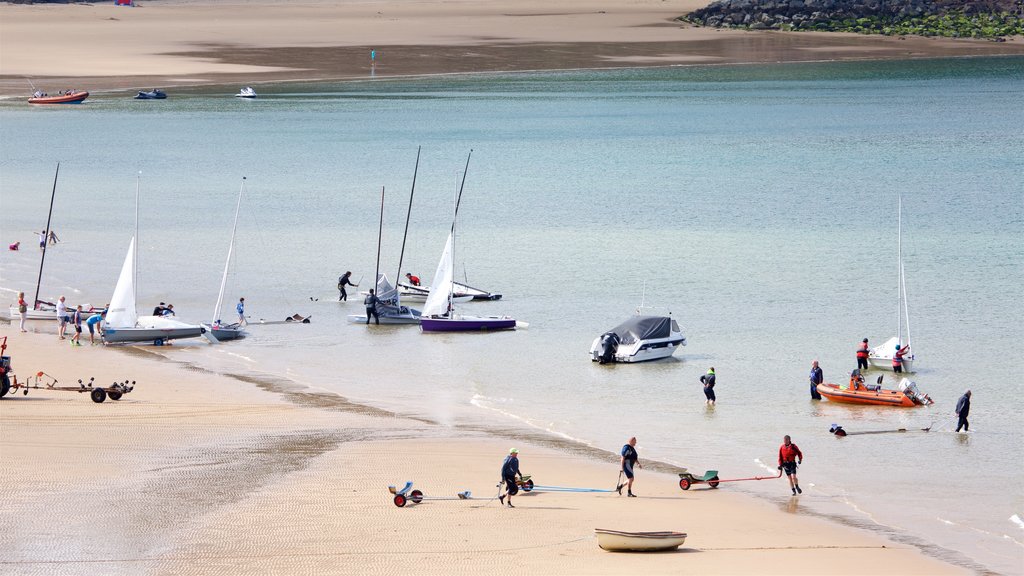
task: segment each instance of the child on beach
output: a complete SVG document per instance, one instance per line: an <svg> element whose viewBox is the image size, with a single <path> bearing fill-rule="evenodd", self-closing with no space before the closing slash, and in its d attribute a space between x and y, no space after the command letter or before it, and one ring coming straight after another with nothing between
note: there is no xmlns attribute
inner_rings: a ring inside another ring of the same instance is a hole
<svg viewBox="0 0 1024 576"><path fill-rule="evenodd" d="M82 305L78 305L72 317L72 322L75 328L75 333L70 342L72 346L81 346L80 339L82 332Z"/></svg>

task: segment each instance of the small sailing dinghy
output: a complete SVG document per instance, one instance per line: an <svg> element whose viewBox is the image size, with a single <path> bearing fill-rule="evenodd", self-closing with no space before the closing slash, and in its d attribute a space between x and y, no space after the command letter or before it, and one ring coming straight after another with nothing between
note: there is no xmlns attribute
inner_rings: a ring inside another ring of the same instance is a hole
<svg viewBox="0 0 1024 576"><path fill-rule="evenodd" d="M897 334L881 345L869 350L868 362L872 368L892 370L898 363L903 373L914 373L914 355L913 350L910 346L911 342L909 314L907 303L906 288L902 250L902 196L898 202L898 231L897 254L898 269L896 318ZM904 323L906 327L906 343L903 339ZM894 363L894 358L899 354L900 360Z"/></svg>
<svg viewBox="0 0 1024 576"><path fill-rule="evenodd" d="M138 316L137 311L137 282L136 278L137 262L136 241L138 234L138 205L139 181L137 178L136 201L136 235L132 237L103 325L103 340L108 343L137 342L151 341L161 345L169 340L201 336L205 329L201 326L184 323L167 316Z"/></svg>
<svg viewBox="0 0 1024 576"><path fill-rule="evenodd" d="M453 277L454 265L454 248L455 228L459 206L470 159L472 154L472 149L469 154L456 200L452 226L436 270L430 293L424 305L420 324L423 332L477 332L515 329L518 323L514 318L507 316L473 316L457 314L454 309L452 299L455 289Z"/></svg>
<svg viewBox="0 0 1024 576"><path fill-rule="evenodd" d="M234 242L237 228L240 205L245 187L246 177L243 176L236 205L236 209L230 242L227 257L212 321L209 325L203 325L206 330L204 334L208 340L214 343L242 338L245 334L240 322L228 323L222 322L221 316L228 274L233 253Z"/></svg>
<svg viewBox="0 0 1024 576"><path fill-rule="evenodd" d="M600 548L609 551L631 551L644 552L673 550L682 545L687 537L686 533L666 531L660 532L628 532L596 528L595 533Z"/></svg>

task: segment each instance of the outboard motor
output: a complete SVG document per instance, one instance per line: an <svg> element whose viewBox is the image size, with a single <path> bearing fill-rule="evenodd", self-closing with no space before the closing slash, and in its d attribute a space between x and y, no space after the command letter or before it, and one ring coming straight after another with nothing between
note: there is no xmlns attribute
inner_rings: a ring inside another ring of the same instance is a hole
<svg viewBox="0 0 1024 576"><path fill-rule="evenodd" d="M602 335L599 342L598 359L599 363L602 364L614 362L614 355L620 342L619 336L613 332L609 332Z"/></svg>

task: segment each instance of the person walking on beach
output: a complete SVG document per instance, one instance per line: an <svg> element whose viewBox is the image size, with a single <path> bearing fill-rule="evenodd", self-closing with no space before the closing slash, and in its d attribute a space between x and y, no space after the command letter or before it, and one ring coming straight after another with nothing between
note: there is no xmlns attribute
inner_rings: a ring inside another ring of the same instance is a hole
<svg viewBox="0 0 1024 576"><path fill-rule="evenodd" d="M802 464L803 455L799 448L792 442L789 435L784 435L783 444L779 447L778 470L784 471L789 481L793 496L802 493L797 476L796 471L798 465Z"/></svg>
<svg viewBox="0 0 1024 576"><path fill-rule="evenodd" d="M379 315L376 306L379 300L375 293L374 289L370 289L368 294L364 300L364 304L366 311L366 324L369 325L371 316L372 315L375 321L376 325L379 325Z"/></svg>
<svg viewBox="0 0 1024 576"><path fill-rule="evenodd" d="M27 310L28 310L26 301L24 300L25 292L18 292L18 309L19 313L20 321L19 327L21 332L28 332L25 328L25 324L27 317Z"/></svg>
<svg viewBox="0 0 1024 576"><path fill-rule="evenodd" d="M347 294L345 286L352 286L354 287L358 285L350 283L350 279L352 272L347 270L338 280L339 297L339 301L347 301Z"/></svg>
<svg viewBox="0 0 1024 576"><path fill-rule="evenodd" d="M971 390L967 390L964 394L958 401L955 410L955 412L958 417L958 423L955 431L960 433L961 427L967 433L969 430L969 426L968 417L970 409L970 399L972 394Z"/></svg>
<svg viewBox="0 0 1024 576"><path fill-rule="evenodd" d="M238 304L236 306L236 311L238 315L238 322L240 326L247 325L247 321L245 317L244 310L244 304L245 300L244 297L241 297Z"/></svg>
<svg viewBox="0 0 1024 576"><path fill-rule="evenodd" d="M102 334L100 326L106 314L106 309L98 313L95 313L86 320L86 324L90 334L90 341L91 345L95 345L95 334L99 331L102 340Z"/></svg>
<svg viewBox="0 0 1024 576"><path fill-rule="evenodd" d="M59 298L56 308L57 318L59 323L58 332L59 339L64 340L65 336L66 327L70 319L65 302L65 298L62 294Z"/></svg>
<svg viewBox="0 0 1024 576"><path fill-rule="evenodd" d="M903 373L903 359L909 350L910 346L909 344L901 348L898 342L895 347L892 363L894 373Z"/></svg>
<svg viewBox="0 0 1024 576"><path fill-rule="evenodd" d="M512 496L518 493L518 486L515 478L523 479L519 467L518 456L519 452L517 448L512 448L502 464L501 473L502 482L505 486L505 490L499 496L499 501L504 505L506 505L505 499L508 498L507 507L513 508L512 500Z"/></svg>
<svg viewBox="0 0 1024 576"><path fill-rule="evenodd" d="M710 367L707 373L701 376L700 381L703 385L703 388L706 399L706 404L711 405L715 405L716 397L714 390L716 379L715 371L713 367Z"/></svg>
<svg viewBox="0 0 1024 576"><path fill-rule="evenodd" d="M82 305L78 305L72 316L72 323L75 329L75 333L69 342L73 346L81 346L80 339L82 331Z"/></svg>
<svg viewBox="0 0 1024 576"><path fill-rule="evenodd" d="M864 370L868 370L868 362L869 350L868 339L864 338L857 350L856 355L858 369Z"/></svg>
<svg viewBox="0 0 1024 576"><path fill-rule="evenodd" d="M823 383L823 373L817 360L813 360L809 376L810 382L810 392L812 400L821 400L821 395L818 393L817 386Z"/></svg>
<svg viewBox="0 0 1024 576"><path fill-rule="evenodd" d="M627 497L637 497L632 491L632 487L634 480L634 467L637 466L642 469L644 467L639 463L638 454L635 448L637 441L636 437L631 437L620 452L620 465L622 473L626 476L627 480L625 484L627 488ZM624 486L620 484L616 489L621 495L621 488Z"/></svg>
<svg viewBox="0 0 1024 576"><path fill-rule="evenodd" d="M42 251L46 248L47 234L45 230L43 230L38 233L39 239L39 246Z"/></svg>

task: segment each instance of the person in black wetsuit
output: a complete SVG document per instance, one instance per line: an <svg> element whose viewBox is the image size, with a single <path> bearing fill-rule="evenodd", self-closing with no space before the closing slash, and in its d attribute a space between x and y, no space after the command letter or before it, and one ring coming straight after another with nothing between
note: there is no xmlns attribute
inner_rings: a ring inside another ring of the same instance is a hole
<svg viewBox="0 0 1024 576"><path fill-rule="evenodd" d="M339 277L338 284L339 294L339 301L347 301L347 294L345 286L356 286L356 284L350 283L351 271L346 271L343 275Z"/></svg>
<svg viewBox="0 0 1024 576"><path fill-rule="evenodd" d="M969 423L967 419L970 411L970 406L971 390L967 390L963 396L958 401L955 410L955 412L958 417L958 423L955 431L958 432L963 428L965 432L969 432Z"/></svg>
<svg viewBox="0 0 1024 576"><path fill-rule="evenodd" d="M376 304L380 302L373 289L370 289L368 295L364 300L364 304L366 311L366 324L369 325L371 316L375 319L375 323L379 326L379 314L376 308Z"/></svg>
<svg viewBox="0 0 1024 576"><path fill-rule="evenodd" d="M821 396L817 390L817 385L823 383L823 373L817 360L812 362L812 367L809 375L810 385L810 393L813 400L821 400Z"/></svg>

